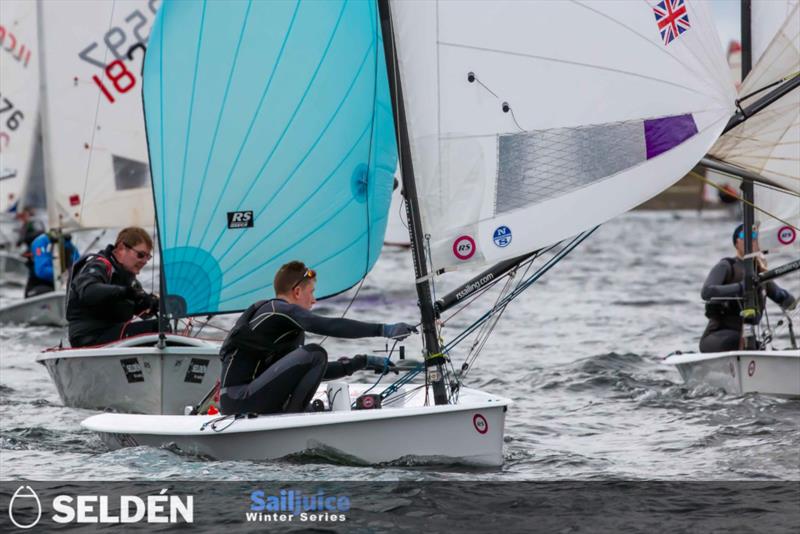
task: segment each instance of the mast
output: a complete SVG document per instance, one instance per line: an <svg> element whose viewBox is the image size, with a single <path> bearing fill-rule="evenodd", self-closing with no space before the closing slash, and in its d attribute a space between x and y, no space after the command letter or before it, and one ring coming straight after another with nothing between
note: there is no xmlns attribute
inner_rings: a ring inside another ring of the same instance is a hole
<svg viewBox="0 0 800 534"><path fill-rule="evenodd" d="M754 224L754 189L752 180L744 179L741 185L743 201L744 265L745 269L744 284L744 302L742 313L744 346L744 350L753 350L757 348L757 342L755 334L755 325L759 316L757 293L755 281L756 272L755 265L755 257L751 257L753 250L752 232ZM742 0L741 9L742 59L742 80L744 81L752 66L751 10L751 0Z"/></svg>
<svg viewBox="0 0 800 534"><path fill-rule="evenodd" d="M48 230L55 230L57 237L57 242L52 246L53 274L54 285L58 290L60 282L61 275L66 269L66 257L60 219L56 200L56 191L54 181L54 174L53 153L51 144L48 139L48 133L50 132L49 115L47 111L47 87L45 41L44 14L44 5L42 0L37 0L36 10L37 16L37 37L39 52L38 62L39 66L39 116L41 131L44 179L48 220Z"/></svg>
<svg viewBox="0 0 800 534"><path fill-rule="evenodd" d="M444 359L439 341L431 292L416 188L401 84L394 46L393 31L389 0L379 0L378 4L390 90L393 97L393 108L403 188L406 198L406 206L416 281L416 287L422 322L422 333L425 353L424 357L428 380L432 383L435 405L448 404L448 399L444 377Z"/></svg>

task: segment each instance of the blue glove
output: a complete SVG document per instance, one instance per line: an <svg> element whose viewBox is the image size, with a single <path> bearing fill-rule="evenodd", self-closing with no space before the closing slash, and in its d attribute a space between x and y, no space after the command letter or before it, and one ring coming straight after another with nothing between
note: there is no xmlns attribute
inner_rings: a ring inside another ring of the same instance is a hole
<svg viewBox="0 0 800 534"><path fill-rule="evenodd" d="M395 364L390 360L388 358L376 356L366 356L366 364L364 368L366 370L373 370L377 373L386 374L393 371L395 374L399 374Z"/></svg>
<svg viewBox="0 0 800 534"><path fill-rule="evenodd" d="M417 330L415 326L400 322L402 323L390 324L384 324L382 330L382 337L400 340L407 338L412 333L417 333Z"/></svg>

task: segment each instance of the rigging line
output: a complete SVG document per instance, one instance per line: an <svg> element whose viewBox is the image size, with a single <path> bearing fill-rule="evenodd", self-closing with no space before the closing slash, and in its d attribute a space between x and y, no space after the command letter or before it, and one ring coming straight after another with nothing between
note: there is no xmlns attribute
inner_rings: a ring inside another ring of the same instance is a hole
<svg viewBox="0 0 800 534"><path fill-rule="evenodd" d="M92 158L94 151L94 142L97 130L97 125L102 92L98 91L97 96L92 129L92 133L90 141L90 148L88 156L86 170L84 178L84 185L81 202L78 215L78 223L81 225L83 209L86 203L86 194L88 187L89 178L92 162ZM111 12L107 29L110 30L113 22L116 5L116 0L111 3ZM111 47L107 45L103 59L105 65ZM103 74L104 78L108 76L104 69ZM55 198L51 200L55 203Z"/></svg>
<svg viewBox="0 0 800 534"><path fill-rule="evenodd" d="M591 235L600 226L598 225L577 235L561 250L552 257L529 278L521 283L518 287L507 296L501 304L504 305L516 298L529 287L545 274L565 257L576 247ZM448 353L455 346L462 341L484 322L490 318L495 311L490 309L441 350Z"/></svg>
<svg viewBox="0 0 800 534"><path fill-rule="evenodd" d="M743 198L728 191L726 191L721 187L704 177L693 171L688 174L724 193L728 196L733 197L744 204L751 206L756 210L796 230L800 230L800 228L773 214L766 210L757 206L752 202L748 201Z"/></svg>
<svg viewBox="0 0 800 534"><path fill-rule="evenodd" d="M754 96L771 88L786 82L799 75L800 75L800 71L798 71L785 76L767 85L748 94L741 97L736 100L737 105Z"/></svg>

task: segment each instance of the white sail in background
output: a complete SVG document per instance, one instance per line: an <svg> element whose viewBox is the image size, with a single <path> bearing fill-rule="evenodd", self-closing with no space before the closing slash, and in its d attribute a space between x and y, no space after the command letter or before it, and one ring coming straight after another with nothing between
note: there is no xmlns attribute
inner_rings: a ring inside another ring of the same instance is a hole
<svg viewBox="0 0 800 534"><path fill-rule="evenodd" d="M45 1L40 3L40 27L43 31L44 78L43 121L49 211L52 225L91 227L148 226L155 223L141 97L141 66L144 49L132 50L132 59L128 57L129 50L136 44L146 44L159 2L152 0L120 0L103 2L89 1Z"/></svg>
<svg viewBox="0 0 800 534"><path fill-rule="evenodd" d="M34 151L39 101L39 84L36 7L35 3L19 0L3 0L0 12L0 212L5 212L16 206L23 197L31 168Z"/></svg>
<svg viewBox="0 0 800 534"><path fill-rule="evenodd" d="M756 173L800 196L800 89L795 89L724 135L710 151L713 156ZM739 92L741 96L746 96L770 84L800 73L800 1L753 2L752 28L755 65L742 84ZM756 184L754 201L757 208L756 219L760 226L759 243L762 249L775 249L785 245L791 245L792 250L800 249L800 197L782 193ZM757 56L755 44L765 40L765 34L771 38L767 47ZM773 23L776 14L784 14L782 24L776 27ZM765 92L744 101L744 107L763 96ZM757 17L756 6L765 15ZM786 6L792 6L787 14Z"/></svg>
<svg viewBox="0 0 800 534"><path fill-rule="evenodd" d="M713 144L733 111L734 89L729 80L729 70L708 7L704 3L676 0L640 2L513 1L507 2L397 2L391 3L400 74L424 233L429 235L434 270L481 265L516 256L574 235L638 205L674 183L687 172Z"/></svg>

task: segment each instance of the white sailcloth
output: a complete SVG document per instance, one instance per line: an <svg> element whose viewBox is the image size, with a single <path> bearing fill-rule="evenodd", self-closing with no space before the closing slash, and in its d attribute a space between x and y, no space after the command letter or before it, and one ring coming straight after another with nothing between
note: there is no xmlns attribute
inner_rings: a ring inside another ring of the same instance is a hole
<svg viewBox="0 0 800 534"><path fill-rule="evenodd" d="M16 206L22 200L32 165L38 116L38 88L39 84L36 7L35 3L18 0L4 0L0 9L0 212L5 212Z"/></svg>
<svg viewBox="0 0 800 534"><path fill-rule="evenodd" d="M674 0L640 2L515 1L507 2L392 2L396 47L424 234L429 235L433 268L437 271L491 263L551 244L600 223L647 200L682 177L713 144L733 111L734 91L729 79L729 70L707 6L701 2Z"/></svg>
<svg viewBox="0 0 800 534"><path fill-rule="evenodd" d="M747 169L768 179L800 196L800 89L795 89L724 135L711 150L711 154L720 159ZM752 30L755 65L742 84L739 92L742 97L781 79L800 73L800 1L753 2ZM800 198L756 184L755 190L756 220L759 225L759 243L762 249L773 250L788 246L795 252L800 249L798 230L800 226ZM767 48L757 48L756 44L768 39ZM784 17L781 24L776 26L773 21L780 15ZM746 106L762 94L743 102Z"/></svg>
<svg viewBox="0 0 800 534"><path fill-rule="evenodd" d="M87 228L135 225L148 226L155 223L141 97L141 64L144 51L141 47L128 53L134 45L146 43L159 2L143 0L122 0L100 2L90 1L48 2L40 3L40 27L43 31L44 78L43 117L48 205L52 225L75 226Z"/></svg>

